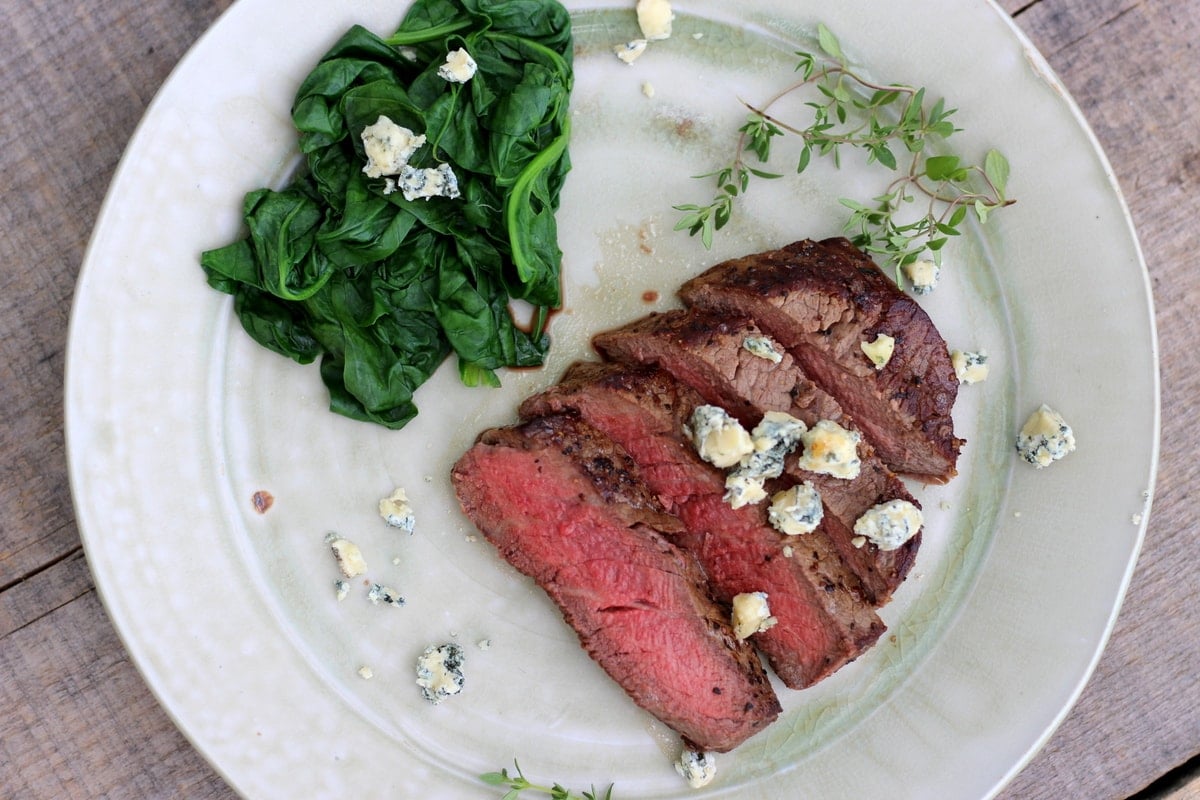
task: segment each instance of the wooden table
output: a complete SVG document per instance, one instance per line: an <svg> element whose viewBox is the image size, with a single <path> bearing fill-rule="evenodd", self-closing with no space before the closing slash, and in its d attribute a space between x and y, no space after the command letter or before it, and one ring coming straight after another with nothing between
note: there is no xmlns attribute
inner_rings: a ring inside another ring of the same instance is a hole
<svg viewBox="0 0 1200 800"><path fill-rule="evenodd" d="M96 596L72 513L62 434L62 378L72 291L91 228L119 156L148 103L172 67L231 0L119 0L89 4L5 2L0 13L0 81L4 94L0 160L5 189L0 204L0 405L8 417L0 436L0 797L229 797L233 793L173 725L142 682ZM1040 48L1074 95L1106 150L1130 204L1154 284L1161 352L1163 432L1158 488L1142 555L1112 639L1080 701L1044 749L1004 793L1004 798L1200 797L1200 605L1191 560L1196 544L1189 503L1200 500L1200 345L1200 270L1190 261L1200 250L1200 8L1199 0L1002 0L1002 5Z"/></svg>

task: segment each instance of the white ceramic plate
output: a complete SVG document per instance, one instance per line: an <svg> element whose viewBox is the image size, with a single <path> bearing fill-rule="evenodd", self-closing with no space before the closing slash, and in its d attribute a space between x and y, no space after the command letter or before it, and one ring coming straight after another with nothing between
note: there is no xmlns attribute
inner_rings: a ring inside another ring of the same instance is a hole
<svg viewBox="0 0 1200 800"><path fill-rule="evenodd" d="M250 797L495 797L475 776L519 761L529 775L579 788L616 781L619 798L660 798L688 793L669 763L678 746L589 661L546 598L501 561L459 514L446 478L449 466L484 426L512 421L518 399L553 380L599 329L671 304L677 283L720 258L840 231L839 196L871 197L882 177L852 158L841 172L817 166L801 177L755 186L711 253L673 228L672 203L708 201L712 187L689 178L727 159L744 100L762 99L789 79L795 47L808 48L818 20L836 30L849 54L877 78L927 86L959 107L957 149L972 159L997 146L1013 164L1010 192L1019 202L948 250L944 282L926 305L952 345L991 353L992 378L963 390L956 416L967 445L958 481L918 492L930 513L917 570L883 614L892 631L871 653L809 691L781 691L786 712L776 725L719 761L719 779L695 796L982 798L995 792L1041 744L1075 699L1103 647L1136 557L1154 479L1158 426L1157 357L1147 278L1130 223L1107 164L1064 90L1006 17L989 3L954 0L812 6L777 0L677 0L675 34L626 67L608 49L635 34L630 2L604 12L575 2L578 45L573 162L560 218L567 279L566 309L553 323L557 346L546 370L507 377L504 390L465 390L445 368L417 395L422 414L404 431L390 432L330 415L315 367L300 367L254 346L235 323L229 299L206 288L196 256L237 236L242 192L283 181L296 160L288 113L295 86L327 46L352 22L390 33L405 3L240 0L194 48L155 99L117 172L80 276L71 331L66 401L71 478L87 555L111 616L150 686L186 734L236 789ZM1043 401L1059 409L1076 428L1079 451L1043 472L1015 461L1010 441L1023 416ZM438 707L425 703L414 684L414 659L428 644L446 641L466 647L467 690ZM402 590L407 607L372 606L360 585L337 601L326 533L335 530L363 547L373 579ZM384 527L374 506L396 486L407 487L419 520L412 538ZM264 514L251 501L258 490L275 498Z"/></svg>

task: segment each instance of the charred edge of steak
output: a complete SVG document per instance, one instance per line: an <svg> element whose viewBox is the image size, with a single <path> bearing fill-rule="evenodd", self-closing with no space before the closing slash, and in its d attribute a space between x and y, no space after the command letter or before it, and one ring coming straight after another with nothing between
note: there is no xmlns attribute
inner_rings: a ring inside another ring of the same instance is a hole
<svg viewBox="0 0 1200 800"><path fill-rule="evenodd" d="M572 405L553 402L554 397L567 395L593 387L628 396L646 396L654 398L659 413L654 420L656 431L675 433L683 429L695 407L705 400L696 392L655 367L619 364L591 361L579 361L569 366L558 383L540 394L529 396L519 407L519 415L525 419L565 410L573 414Z"/></svg>
<svg viewBox="0 0 1200 800"><path fill-rule="evenodd" d="M952 478L962 441L955 436L950 413L959 387L944 341L922 308L903 293L867 256L839 237L818 242L805 240L777 250L725 261L683 284L679 294L688 304L725 313L747 314L791 351L811 378L837 399L870 437L885 462L894 470L930 482L944 482ZM896 350L886 369L876 371L863 356L858 345L883 331L896 338Z"/></svg>
<svg viewBox="0 0 1200 800"><path fill-rule="evenodd" d="M745 340L765 336L747 316L719 316L697 308L649 315L620 328L595 336L595 345L604 355L617 360L660 367L704 396L706 401L721 405L751 429L767 411L787 411L811 427L820 419L832 419L852 429L856 427L833 398L812 383L787 352L781 352L778 363L751 353L744 345ZM788 472L797 482L812 481L825 500L828 535L836 546L837 554L859 578L863 594L877 606L885 604L907 575L916 544L886 552L871 544L858 549L852 545L854 521L874 505L896 498L916 503L900 480L880 462L867 440L858 445L863 466L858 479L846 480L797 469L795 456L788 458Z"/></svg>
<svg viewBox="0 0 1200 800"><path fill-rule="evenodd" d="M766 338L746 316L719 317L694 310L654 313L614 330L594 336L593 345L603 356L616 361L659 366L703 397L705 401L723 408L746 425L753 426L761 416L763 408L787 410L798 389L786 370L792 363L792 357L780 348L781 365L786 362L784 370L777 369L777 365L746 350L742 343L749 337Z"/></svg>
<svg viewBox="0 0 1200 800"><path fill-rule="evenodd" d="M870 542L856 548L853 530L855 521L873 506L893 500L904 500L920 508L920 502L910 494L901 480L866 452L860 443L862 466L858 479L845 480L828 475L812 473L798 468L794 454L785 461L785 472L798 481L811 481L821 495L830 524L829 535L841 556L860 579L865 593L876 606L884 606L907 577L919 548L920 537L914 537L896 550L882 550Z"/></svg>
<svg viewBox="0 0 1200 800"><path fill-rule="evenodd" d="M501 428L484 431L477 439L481 443L525 449L557 448L565 457L572 458L603 499L634 520L643 522L665 532L682 530L682 523L664 510L658 498L649 491L639 477L637 465L627 453L598 430L572 415L557 415L533 419L516 428Z"/></svg>
<svg viewBox="0 0 1200 800"><path fill-rule="evenodd" d="M620 509L622 497L634 496L642 505L657 505L643 492L631 491L629 475L615 476L612 488L597 487L597 473L580 461L596 455L623 461L616 446L581 421L558 414L516 427L486 431L452 468L452 481L464 511L507 561L536 582L558 606L587 653L642 707L686 738L712 751L728 751L771 723L782 710L760 661L750 645L735 638L726 613L708 596L703 572L693 558L669 543L654 526L666 515L653 509Z"/></svg>
<svg viewBox="0 0 1200 800"><path fill-rule="evenodd" d="M522 404L522 414L575 412L625 447L639 465L652 491L658 492L668 510L682 517L688 531L671 539L696 556L708 574L714 595L725 603L744 591L768 591L779 625L754 638L780 677L791 688L804 688L857 657L883 631L883 624L857 589L858 579L848 570L820 530L805 539L819 551L819 570L783 556L784 539L765 522L765 509L757 506L734 510L723 500L724 478L720 471L701 461L682 435L682 424L701 397L656 367L585 363L571 366L561 382Z"/></svg>
<svg viewBox="0 0 1200 800"><path fill-rule="evenodd" d="M876 607L881 607L889 602L897 588L904 582L915 562L922 538L920 531L897 549L884 551L870 541L856 546L856 536L853 530L853 523L847 524L844 518L827 518L830 539L840 556L850 567L859 578L865 594ZM822 486L818 486L818 491L822 491Z"/></svg>

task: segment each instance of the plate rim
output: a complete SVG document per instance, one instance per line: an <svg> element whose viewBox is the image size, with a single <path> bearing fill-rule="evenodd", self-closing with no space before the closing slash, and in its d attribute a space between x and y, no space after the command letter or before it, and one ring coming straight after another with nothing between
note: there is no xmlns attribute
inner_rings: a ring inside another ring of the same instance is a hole
<svg viewBox="0 0 1200 800"><path fill-rule="evenodd" d="M221 35L225 27L252 3L234 3L196 40L162 83L131 136L112 177L81 264L72 300L64 372L64 433L71 493L81 540L102 603L124 647L131 655L148 688L179 730L231 787L238 788L237 782L195 737L180 715L161 682L153 678L141 645L129 635L129 626L110 593L114 587L95 571L97 545L79 495L87 483L76 450L83 436L77 431L78 414L70 398L79 379L76 364L77 339L81 336L78 310L87 300L88 267L94 259L104 221L110 216L111 206L117 202L113 192L128 170L146 121L155 113L176 76L197 58L202 44ZM1006 24L1044 80L1056 89L1077 127L1087 136L1092 149L1091 155L1100 160L1122 214L1127 234L1136 252L1147 312L1152 360L1152 417L1153 439L1149 456L1146 504L1123 575L1104 630L1082 675L1078 679L1066 703L1019 761L1010 768L994 786L989 796L999 793L1038 753L1072 710L1093 675L1112 634L1140 556L1153 503L1161 446L1161 365L1152 287L1141 244L1125 197L1105 153L1088 120L1056 74L1014 20L993 0L983 0Z"/></svg>

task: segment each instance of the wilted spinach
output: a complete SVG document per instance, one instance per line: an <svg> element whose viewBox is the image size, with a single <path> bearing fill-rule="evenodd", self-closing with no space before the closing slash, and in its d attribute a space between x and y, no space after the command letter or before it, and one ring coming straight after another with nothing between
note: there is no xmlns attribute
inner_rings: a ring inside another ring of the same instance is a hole
<svg viewBox="0 0 1200 800"><path fill-rule="evenodd" d="M416 0L395 33L385 39L355 25L327 52L297 90L292 112L305 164L284 190L258 189L246 195L242 214L249 231L245 238L200 256L209 285L234 297L234 310L246 331L261 345L304 364L320 358L320 374L330 393L332 411L398 429L417 414L412 394L452 351L467 385L499 385L495 369L541 365L550 342L544 328L547 311L560 305L560 257L554 213L568 168L568 100L573 80L570 17L556 0ZM449 162L457 176L462 197L405 200L400 192L383 194L384 180L365 177L361 130L383 115L428 138L410 162L419 168ZM478 72L465 84L449 83L436 74L448 51L464 47L478 63ZM531 332L515 325L508 307L512 298L528 301L537 311Z"/></svg>

